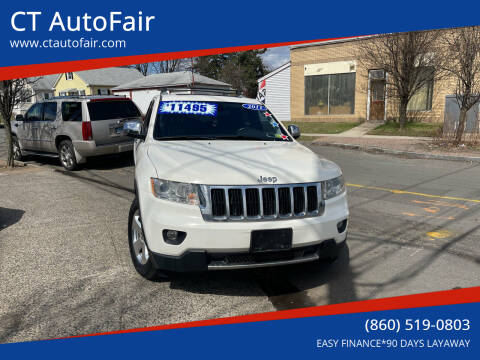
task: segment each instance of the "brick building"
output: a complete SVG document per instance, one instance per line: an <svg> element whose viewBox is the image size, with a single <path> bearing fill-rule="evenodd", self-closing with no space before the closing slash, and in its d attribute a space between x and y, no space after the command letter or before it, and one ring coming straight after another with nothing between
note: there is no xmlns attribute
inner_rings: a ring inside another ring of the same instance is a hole
<svg viewBox="0 0 480 360"><path fill-rule="evenodd" d="M386 74L380 69L365 69L358 60L358 45L365 38L352 38L297 46L291 47L291 121L355 122L360 121L381 121L396 118L397 107L394 99L388 97L388 90L385 79ZM432 81L418 92L411 100L408 106L408 116L420 121L433 122L443 122L445 102L445 96L454 92L455 88L452 78L436 82Z"/></svg>

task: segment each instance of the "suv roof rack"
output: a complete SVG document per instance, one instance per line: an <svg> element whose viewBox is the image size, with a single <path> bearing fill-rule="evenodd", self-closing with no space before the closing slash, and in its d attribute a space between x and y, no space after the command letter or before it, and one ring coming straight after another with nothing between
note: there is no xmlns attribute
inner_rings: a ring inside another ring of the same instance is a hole
<svg viewBox="0 0 480 360"><path fill-rule="evenodd" d="M47 99L47 100L76 99L100 99L119 98L126 98L126 96L124 95L115 95L111 94L113 95L73 95L57 96Z"/></svg>
<svg viewBox="0 0 480 360"><path fill-rule="evenodd" d="M206 88L194 87L196 88L174 89L169 89L163 94L182 95L217 95L224 96L241 97L242 95L238 93L236 89L226 89Z"/></svg>

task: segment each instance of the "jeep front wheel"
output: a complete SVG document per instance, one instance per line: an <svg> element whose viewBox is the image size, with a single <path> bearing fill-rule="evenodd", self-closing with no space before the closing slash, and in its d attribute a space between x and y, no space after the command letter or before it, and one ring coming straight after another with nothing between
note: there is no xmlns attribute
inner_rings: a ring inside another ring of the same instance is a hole
<svg viewBox="0 0 480 360"><path fill-rule="evenodd" d="M130 254L132 259L133 264L137 272L143 277L149 280L153 280L158 278L158 273L152 261L151 255L147 246L143 229L140 213L139 203L137 198L135 198L130 209L128 222L129 234L128 234Z"/></svg>

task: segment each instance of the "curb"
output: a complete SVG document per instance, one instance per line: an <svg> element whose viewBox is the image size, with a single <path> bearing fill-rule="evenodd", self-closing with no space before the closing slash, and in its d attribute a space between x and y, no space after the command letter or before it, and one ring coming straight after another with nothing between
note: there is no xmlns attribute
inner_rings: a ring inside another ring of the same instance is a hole
<svg viewBox="0 0 480 360"><path fill-rule="evenodd" d="M429 141L427 140L432 140L432 137L408 136L385 135L371 135L367 134L355 136L350 135L348 136L343 136L344 133L332 134L327 134L307 133L302 133L301 136L310 137L322 138L326 137L333 138L357 138L380 139L388 139L393 140L391 139L406 140L413 140L420 141L424 140Z"/></svg>
<svg viewBox="0 0 480 360"><path fill-rule="evenodd" d="M373 146L364 146L352 144L334 143L328 142L314 141L313 144L317 145L338 147L346 149L363 151L370 153L380 153L404 157L410 158L423 159L448 160L453 161L480 162L480 157L474 157L451 155L434 154L426 153L421 153L409 151L397 150L390 149Z"/></svg>
<svg viewBox="0 0 480 360"><path fill-rule="evenodd" d="M32 165L26 162L15 160L14 161L14 166L17 167L25 167L30 165ZM0 160L0 163L6 163L6 161L3 161L3 158L1 162Z"/></svg>
<svg viewBox="0 0 480 360"><path fill-rule="evenodd" d="M30 165L30 164L24 161L14 160L15 166L25 167L26 166Z"/></svg>

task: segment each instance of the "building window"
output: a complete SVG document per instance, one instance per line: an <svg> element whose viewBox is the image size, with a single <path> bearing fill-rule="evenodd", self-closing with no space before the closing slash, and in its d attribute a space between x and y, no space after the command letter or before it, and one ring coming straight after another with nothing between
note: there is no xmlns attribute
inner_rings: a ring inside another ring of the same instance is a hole
<svg viewBox="0 0 480 360"><path fill-rule="evenodd" d="M408 111L427 111L432 110L433 90L433 81L430 81L426 84L419 90L414 94L408 103L407 108Z"/></svg>
<svg viewBox="0 0 480 360"><path fill-rule="evenodd" d="M428 111L432 109L433 91L434 82L433 79L433 69L429 67L425 67L423 72L424 76L428 78L426 82L411 98L407 106L407 111Z"/></svg>
<svg viewBox="0 0 480 360"><path fill-rule="evenodd" d="M356 73L345 73L343 74L316 75L305 77L305 115L343 115L354 114L355 88L355 83Z"/></svg>
<svg viewBox="0 0 480 360"><path fill-rule="evenodd" d="M100 95L107 95L109 94L109 90L107 89L100 89L100 87L97 91L99 96Z"/></svg>
<svg viewBox="0 0 480 360"><path fill-rule="evenodd" d="M65 73L66 80L73 80L73 73L71 72L67 72L69 73Z"/></svg>
<svg viewBox="0 0 480 360"><path fill-rule="evenodd" d="M44 96L44 100L47 100L52 98L53 97L51 93L44 93L43 96Z"/></svg>

